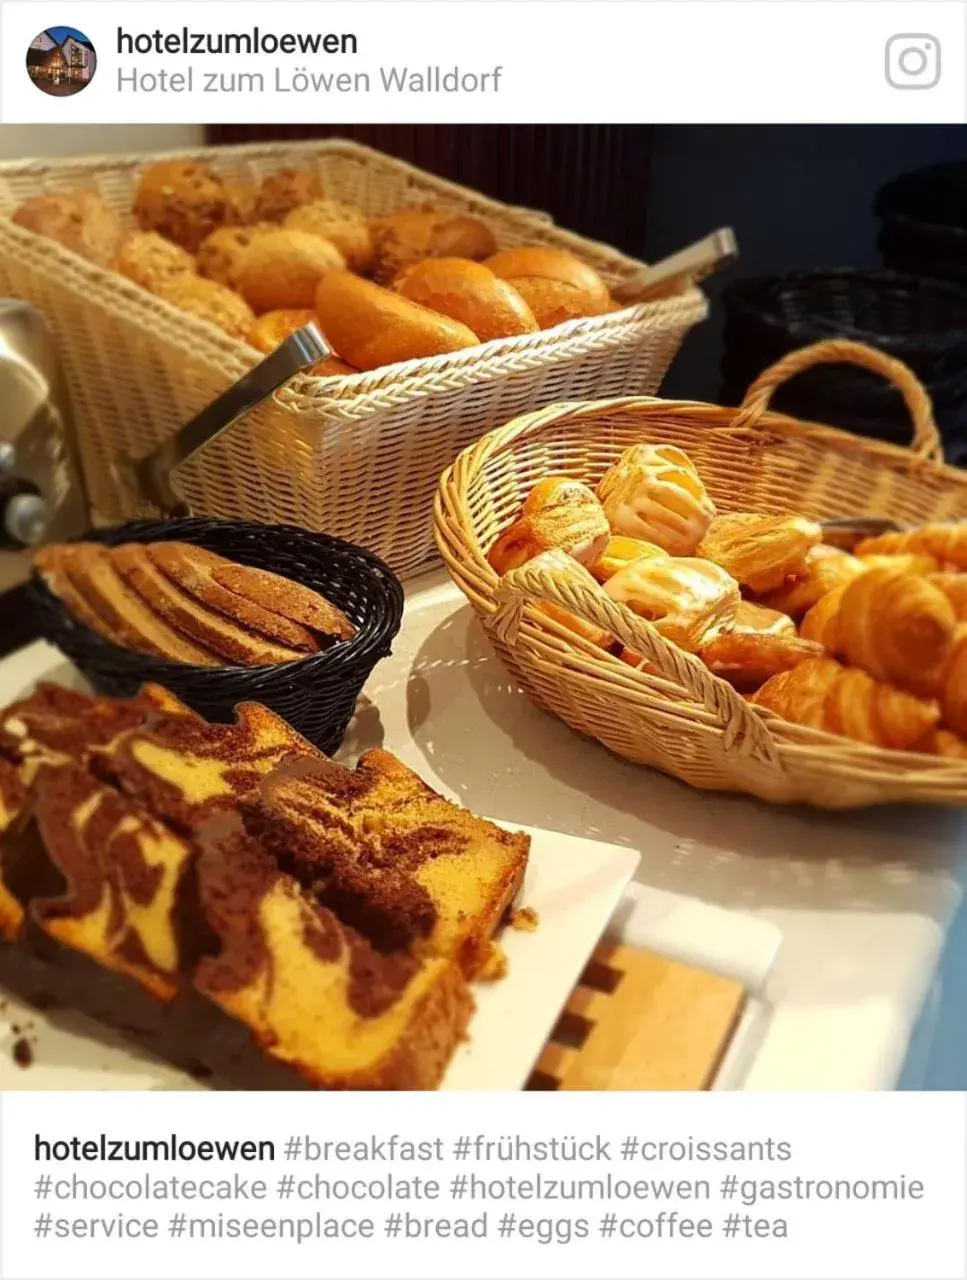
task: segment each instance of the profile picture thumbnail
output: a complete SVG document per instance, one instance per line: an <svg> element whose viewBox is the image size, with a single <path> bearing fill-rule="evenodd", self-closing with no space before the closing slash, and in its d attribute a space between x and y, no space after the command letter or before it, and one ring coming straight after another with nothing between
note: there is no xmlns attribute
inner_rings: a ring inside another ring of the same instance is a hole
<svg viewBox="0 0 967 1280"><path fill-rule="evenodd" d="M26 60L27 72L36 87L50 96L71 96L83 90L92 81L96 68L96 54L93 44L83 32L71 27L55 26L40 32L28 47Z"/></svg>

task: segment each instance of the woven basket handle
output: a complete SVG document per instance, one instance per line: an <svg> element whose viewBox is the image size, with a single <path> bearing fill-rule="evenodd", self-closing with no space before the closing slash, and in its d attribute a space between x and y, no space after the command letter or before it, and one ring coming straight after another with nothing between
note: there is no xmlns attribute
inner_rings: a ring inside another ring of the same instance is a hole
<svg viewBox="0 0 967 1280"><path fill-rule="evenodd" d="M783 384L798 374L822 364L853 364L882 375L901 392L913 422L912 454L925 461L942 462L944 457L942 441L935 422L930 397L914 373L903 363L872 347L846 340L826 340L793 351L762 372L749 388L729 429L735 431L755 429L768 408L773 394Z"/></svg>
<svg viewBox="0 0 967 1280"><path fill-rule="evenodd" d="M709 711L724 730L726 747L752 756L778 772L783 769L777 746L766 724L730 685L713 675L698 658L666 640L652 625L637 616L624 605L611 599L584 567L561 551L549 551L502 576L496 591L498 608L488 624L507 645L516 643L526 604L552 603L607 631L629 649L654 665L663 676L688 692L691 697Z"/></svg>

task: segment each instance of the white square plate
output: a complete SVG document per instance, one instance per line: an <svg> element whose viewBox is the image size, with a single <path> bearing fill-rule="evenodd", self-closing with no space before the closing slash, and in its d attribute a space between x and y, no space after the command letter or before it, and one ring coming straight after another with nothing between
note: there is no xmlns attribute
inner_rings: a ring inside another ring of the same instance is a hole
<svg viewBox="0 0 967 1280"><path fill-rule="evenodd" d="M504 929L500 940L510 965L505 979L475 986L477 1009L470 1026L470 1038L455 1055L442 1087L449 1090L515 1090L523 1087L552 1030L562 1008L615 911L640 859L638 852L569 835L528 829L533 844L520 902L536 910L540 925L534 933ZM0 993L0 1090L137 1089L176 1089L201 1087L185 1075L140 1053L86 1018L36 1013ZM6 704L29 691L38 679L48 679L82 687L80 677L55 649L38 643L0 662L0 704ZM33 1064L26 1069L15 1065L12 1044L25 1030L33 1045Z"/></svg>

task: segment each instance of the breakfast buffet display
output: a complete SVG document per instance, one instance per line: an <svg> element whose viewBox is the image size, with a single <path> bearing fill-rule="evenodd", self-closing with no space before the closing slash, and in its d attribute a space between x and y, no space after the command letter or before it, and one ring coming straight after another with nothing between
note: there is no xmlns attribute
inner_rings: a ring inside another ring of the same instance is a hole
<svg viewBox="0 0 967 1280"><path fill-rule="evenodd" d="M264 352L311 319L317 320L335 353L313 371L322 376L344 375L402 361L461 351L493 340L551 329L567 320L598 316L620 308L598 271L566 249L535 244L500 250L492 231L481 219L433 207L406 207L377 218L327 195L323 180L312 170L286 166L266 175L257 185L232 183L200 160L162 160L143 169L131 210L138 229L126 230L120 217L94 191L79 189L29 197L13 213L13 222L60 243L94 263L112 269L158 297Z"/></svg>

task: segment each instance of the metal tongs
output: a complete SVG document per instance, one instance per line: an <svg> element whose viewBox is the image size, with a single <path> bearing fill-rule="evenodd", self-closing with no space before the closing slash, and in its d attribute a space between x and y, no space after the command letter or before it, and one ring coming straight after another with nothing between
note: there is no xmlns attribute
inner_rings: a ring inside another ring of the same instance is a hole
<svg viewBox="0 0 967 1280"><path fill-rule="evenodd" d="M879 536L886 533L902 532L908 527L891 518L869 517L844 517L820 522L825 544L849 551L853 549L860 540Z"/></svg>
<svg viewBox="0 0 967 1280"><path fill-rule="evenodd" d="M731 228L722 228L657 263L642 268L614 287L612 292L615 299L630 305L677 292L696 284L710 275L727 267L738 258L738 248L736 238Z"/></svg>
<svg viewBox="0 0 967 1280"><path fill-rule="evenodd" d="M118 480L164 517L183 517L191 514L189 504L174 486L174 474L185 462L272 395L293 376L332 354L332 349L316 326L311 322L291 335L264 360L145 457L139 459L119 458L114 465Z"/></svg>

